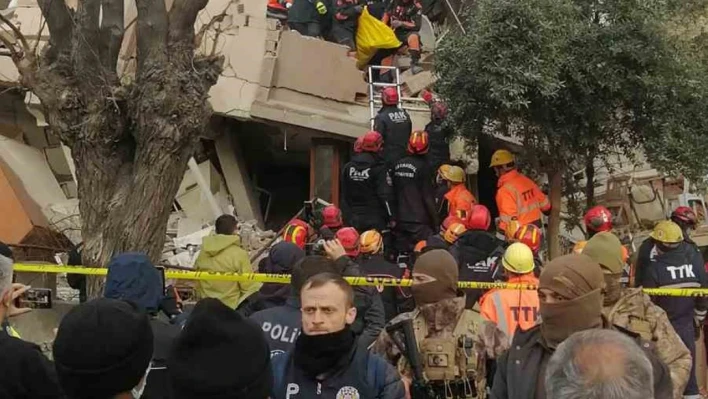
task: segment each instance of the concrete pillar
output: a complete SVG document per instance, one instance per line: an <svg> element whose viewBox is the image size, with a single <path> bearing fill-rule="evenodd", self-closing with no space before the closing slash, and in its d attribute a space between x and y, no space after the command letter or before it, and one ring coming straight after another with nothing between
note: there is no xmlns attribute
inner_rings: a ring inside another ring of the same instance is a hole
<svg viewBox="0 0 708 399"><path fill-rule="evenodd" d="M239 218L247 220L256 220L260 228L264 227L263 219L258 199L252 183L249 176L248 176L242 152L236 133L228 132L215 139L215 146L226 184L230 194L231 194L236 212Z"/></svg>

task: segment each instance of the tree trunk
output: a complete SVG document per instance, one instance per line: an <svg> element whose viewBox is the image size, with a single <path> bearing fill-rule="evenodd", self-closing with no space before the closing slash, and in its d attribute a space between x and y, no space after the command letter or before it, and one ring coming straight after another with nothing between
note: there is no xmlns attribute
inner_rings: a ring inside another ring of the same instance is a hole
<svg viewBox="0 0 708 399"><path fill-rule="evenodd" d="M586 160L585 170L586 182L585 192L586 198L586 209L589 209L595 205L595 201L594 197L595 193L595 187L594 183L595 175L595 169L594 165L595 153L594 151L589 151Z"/></svg>
<svg viewBox="0 0 708 399"><path fill-rule="evenodd" d="M188 162L211 116L211 108L208 103L208 90L215 84L222 69L223 57L195 54L194 23L200 10L206 6L208 0L174 0L171 10L167 10L164 1L137 1L137 72L131 83L123 83L116 70L118 56L124 33L124 0L82 0L74 12L62 1L38 0L50 33L50 39L41 56L36 56L21 40L22 48L13 59L21 75L22 83L40 98L50 127L71 150L76 166L84 248L82 253L84 265L105 266L115 254L128 251L145 252L154 262L159 260L165 240L166 227L172 204ZM101 279L89 279L89 297L101 295Z"/></svg>
<svg viewBox="0 0 708 399"><path fill-rule="evenodd" d="M551 210L549 219L548 228L549 258L553 259L558 256L562 255L560 245L560 216L562 196L562 180L563 172L562 168L557 168L548 171L547 173L550 184L550 189L549 198L551 206Z"/></svg>

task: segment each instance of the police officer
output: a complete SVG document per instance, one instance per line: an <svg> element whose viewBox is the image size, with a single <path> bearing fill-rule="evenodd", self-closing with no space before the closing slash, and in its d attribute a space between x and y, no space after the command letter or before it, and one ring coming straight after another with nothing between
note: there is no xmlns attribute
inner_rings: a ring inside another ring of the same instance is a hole
<svg viewBox="0 0 708 399"><path fill-rule="evenodd" d="M491 216L487 208L482 205L474 205L465 222L467 231L461 235L454 245L450 248L450 252L458 262L461 279L465 281L494 282L496 273L501 279L501 270L497 270L497 265L505 249L505 242L499 239L495 235L488 232L491 222ZM466 290L467 306L470 310L483 294L485 290L473 289Z"/></svg>
<svg viewBox="0 0 708 399"><path fill-rule="evenodd" d="M605 286L605 294L603 302L603 315L612 325L621 327L638 335L647 342L654 342L656 355L668 366L673 386L674 398L679 399L683 397L684 388L688 381L691 370L691 354L674 330L664 310L652 303L648 295L644 294L641 289L633 288L623 288L620 282L624 264L621 241L611 232L600 232L593 236L587 243L582 253L600 264L604 274Z"/></svg>
<svg viewBox="0 0 708 399"><path fill-rule="evenodd" d="M406 149L409 137L412 131L412 123L409 114L398 106L399 99L398 90L394 87L386 87L382 92L381 97L383 106L375 117L374 122L374 130L380 133L384 141L383 148L383 157L387 165L391 168L395 165L397 161L406 156Z"/></svg>
<svg viewBox="0 0 708 399"><path fill-rule="evenodd" d="M369 352L365 346L357 345L356 338L351 326L355 319L357 312L353 302L354 294L352 287L338 274L325 273L312 276L303 286L300 294L302 311L302 334L298 337L292 350L285 354L272 358L272 366L274 381L271 397L275 399L302 399L317 398L328 399L361 398L400 399L405 396L405 390L397 371L382 358Z"/></svg>
<svg viewBox="0 0 708 399"><path fill-rule="evenodd" d="M428 150L428 134L420 130L410 134L407 148L408 156L399 160L395 165L393 176L393 180L397 203L397 209L396 213L397 225L396 249L401 253L410 252L418 241L428 238L439 225L437 212L434 201L434 194L431 174L424 156Z"/></svg>
<svg viewBox="0 0 708 399"><path fill-rule="evenodd" d="M413 268L413 279L412 292L417 306L414 311L402 314L392 320L372 347L372 351L386 356L387 360L398 367L405 379L413 380L411 397L416 398L418 392L432 393L431 398L444 397L465 398L484 397L485 385L484 365L486 353L499 353L507 346L505 336L490 323L492 333L482 335L497 339L496 344L502 344L501 348L485 347L486 339L482 342L478 339L481 329L474 312L465 309L465 295L457 289L458 269L454 258L445 250L432 250L419 256ZM400 342L401 336L405 337L405 343Z"/></svg>
<svg viewBox="0 0 708 399"><path fill-rule="evenodd" d="M708 287L702 256L691 245L685 242L682 231L676 223L669 221L661 221L654 229L651 236L655 244L651 251L655 254L643 272L641 283L644 288L660 288L664 287L679 288L704 288ZM653 302L663 309L667 314L672 325L690 352L694 360L686 388L684 392L684 397L699 396L699 391L695 374L695 348L694 325L701 325L705 318L708 307L708 298L657 296L652 298Z"/></svg>
<svg viewBox="0 0 708 399"><path fill-rule="evenodd" d="M356 148L351 161L344 166L341 177L342 187L342 200L341 205L344 218L348 224L360 232L372 229L383 231L393 219L392 208L390 204L393 194L392 184L388 171L380 155L384 141L377 131L371 131L362 136L358 153Z"/></svg>

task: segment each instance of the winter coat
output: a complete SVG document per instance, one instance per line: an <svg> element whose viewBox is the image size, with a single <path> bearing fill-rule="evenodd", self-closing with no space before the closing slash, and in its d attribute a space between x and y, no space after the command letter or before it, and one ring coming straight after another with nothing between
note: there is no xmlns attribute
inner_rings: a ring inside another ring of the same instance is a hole
<svg viewBox="0 0 708 399"><path fill-rule="evenodd" d="M505 243L486 231L470 230L462 234L449 251L458 262L459 270L459 281L493 282L499 261L505 250ZM467 307L471 309L483 294L485 290L478 290L465 290L467 295Z"/></svg>
<svg viewBox="0 0 708 399"><path fill-rule="evenodd" d="M372 255L367 254L359 256L356 261L360 266L362 273L367 276L375 277L401 279L406 275L407 269L402 268L395 264L387 261L382 255ZM385 318L387 322L400 313L412 310L413 301L409 290L402 287L395 287L391 286L385 287L376 287L382 299L385 312Z"/></svg>
<svg viewBox="0 0 708 399"><path fill-rule="evenodd" d="M545 395L536 395L539 373L545 372L545 367L554 351L546 346L542 338L540 324L528 330L516 331L510 349L498 358L495 376L491 391L490 399L546 399ZM667 399L672 397L672 385L669 373L665 364L660 360L652 349L651 343L644 341L637 335L620 327L616 327L606 323L603 328L616 330L625 334L636 341L640 347L644 350L652 364L654 373L655 399Z"/></svg>
<svg viewBox="0 0 708 399"><path fill-rule="evenodd" d="M450 163L450 152L449 141L452 136L453 131L446 123L438 121L431 121L426 125L425 130L428 134L429 140L429 150L427 155L427 159L432 171L436 172L442 164Z"/></svg>
<svg viewBox="0 0 708 399"><path fill-rule="evenodd" d="M317 1L315 0L293 0L292 5L288 11L288 22L295 23L320 23L320 16L318 13L315 5Z"/></svg>
<svg viewBox="0 0 708 399"><path fill-rule="evenodd" d="M195 269L201 271L236 273L252 273L252 269L247 252L240 247L240 238L235 235L222 235L218 234L204 237L202 247L199 255L195 262ZM253 282L198 281L196 287L201 298L215 298L220 300L226 305L235 309L248 297L261 288L262 284Z"/></svg>
<svg viewBox="0 0 708 399"><path fill-rule="evenodd" d="M286 301L284 305L263 310L250 315L250 319L260 325L263 331L271 352L271 357L290 351L294 348L295 341L301 332L302 324L302 316L300 308L300 302L297 297L291 296Z"/></svg>
<svg viewBox="0 0 708 399"><path fill-rule="evenodd" d="M356 344L351 355L351 361L339 369L333 370L322 380L316 380L308 377L294 365L292 352L277 356L272 359L272 368L274 376L272 399L308 399L312 398L327 399L355 398L368 399L405 399L405 389L400 376L396 369L380 357L367 351L365 347Z"/></svg>
<svg viewBox="0 0 708 399"><path fill-rule="evenodd" d="M361 232L371 229L383 230L386 226L389 219L389 213L393 211L391 203L393 198L393 193L391 180L388 174L388 169L379 156L371 153L360 153L354 155L351 161L344 166L341 176L342 193L341 200L341 209L346 223Z"/></svg>
<svg viewBox="0 0 708 399"><path fill-rule="evenodd" d="M305 256L305 252L296 245L289 242L279 242L272 247L269 252L269 256L263 259L259 266L259 273L276 274L290 274L294 264ZM253 312L284 305L291 292L291 286L286 284L264 283L255 297L253 303L252 308Z"/></svg>
<svg viewBox="0 0 708 399"><path fill-rule="evenodd" d="M2 377L0 385L0 398L25 399L60 399L64 397L60 390L54 366L42 353L38 345L10 336L0 329L0 352L4 358L0 365L0 373Z"/></svg>
<svg viewBox="0 0 708 399"><path fill-rule="evenodd" d="M403 223L410 223L426 225L436 230L439 224L432 183L432 179L428 164L423 156L411 155L399 160L395 165L392 178L397 201L396 221Z"/></svg>
<svg viewBox="0 0 708 399"><path fill-rule="evenodd" d="M411 119L407 111L401 109L396 105L385 105L379 111L374 120L374 130L380 133L384 141L383 152L383 157L387 166L392 167L402 158L406 156L406 151L409 138L412 131L412 124Z"/></svg>
<svg viewBox="0 0 708 399"><path fill-rule="evenodd" d="M655 344L655 351L660 360L664 362L668 367L673 385L674 399L681 399L691 371L692 361L690 353L674 329L663 309L652 303L650 297L643 293L641 289L632 288L622 290L621 296L615 304L603 307L603 314L610 323L637 334L644 340Z"/></svg>

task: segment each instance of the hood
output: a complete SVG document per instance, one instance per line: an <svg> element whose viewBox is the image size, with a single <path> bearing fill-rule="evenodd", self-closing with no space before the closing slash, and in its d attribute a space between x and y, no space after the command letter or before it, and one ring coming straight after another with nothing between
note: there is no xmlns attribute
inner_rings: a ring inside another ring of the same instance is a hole
<svg viewBox="0 0 708 399"><path fill-rule="evenodd" d="M163 297L164 283L159 272L145 254L139 253L124 253L113 258L109 264L104 291L104 298L127 300L135 303L143 309L156 312Z"/></svg>
<svg viewBox="0 0 708 399"><path fill-rule="evenodd" d="M305 256L305 252L296 245L290 242L279 242L272 247L267 258L264 261L264 266L262 270L259 271L262 273L285 274L291 273L294 264Z"/></svg>
<svg viewBox="0 0 708 399"><path fill-rule="evenodd" d="M225 235L218 234L214 235L203 237L202 249L201 250L211 256L214 256L221 252L225 249L233 245L240 247L240 237L236 235Z"/></svg>
<svg viewBox="0 0 708 399"><path fill-rule="evenodd" d="M462 234L456 242L455 244L459 246L473 247L483 251L492 251L503 244L503 242L495 237L491 234L485 231L475 230L470 230Z"/></svg>

